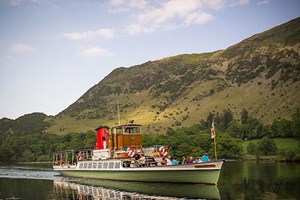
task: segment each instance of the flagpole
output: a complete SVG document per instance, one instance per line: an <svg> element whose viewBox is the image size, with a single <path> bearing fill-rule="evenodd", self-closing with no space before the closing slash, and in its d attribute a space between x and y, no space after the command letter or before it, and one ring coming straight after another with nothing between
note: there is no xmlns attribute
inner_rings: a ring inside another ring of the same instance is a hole
<svg viewBox="0 0 300 200"><path fill-rule="evenodd" d="M216 134L214 126L214 120L213 118L212 127L214 131L214 148L215 156L215 160L217 160L217 155L216 142Z"/></svg>

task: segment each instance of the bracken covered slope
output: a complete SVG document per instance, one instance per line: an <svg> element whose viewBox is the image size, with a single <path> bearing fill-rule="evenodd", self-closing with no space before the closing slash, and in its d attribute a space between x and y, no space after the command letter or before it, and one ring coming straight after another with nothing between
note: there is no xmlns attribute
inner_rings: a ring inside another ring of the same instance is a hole
<svg viewBox="0 0 300 200"><path fill-rule="evenodd" d="M117 68L97 84L90 89L74 103L54 118L48 131L58 133L85 131L105 124L111 126L118 123L117 112L117 102L119 102L120 108L121 123L125 123L129 120L133 119L138 123L146 124L145 132L158 133L164 133L168 127L188 126L205 118L209 112L222 112L229 109L238 117L244 107L249 113L267 123L279 118L285 118L289 119L295 109L300 106L300 61L299 57L300 51L300 17L287 23L251 37L224 50L202 54L184 54L145 63L127 68Z"/></svg>

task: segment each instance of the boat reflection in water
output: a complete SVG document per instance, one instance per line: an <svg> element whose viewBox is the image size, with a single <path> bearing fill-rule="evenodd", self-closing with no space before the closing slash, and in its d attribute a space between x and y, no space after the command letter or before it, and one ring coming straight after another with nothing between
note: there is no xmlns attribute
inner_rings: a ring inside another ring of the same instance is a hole
<svg viewBox="0 0 300 200"><path fill-rule="evenodd" d="M54 183L54 188L57 195L64 198L71 199L81 199L86 200L95 199L123 199L121 200L130 199L136 200L147 199L155 200L158 199L177 199L181 198L190 199L220 199L220 195L217 186L212 185L192 184L155 183L135 182L125 182L115 181L101 180L85 179L81 179L74 182L55 180Z"/></svg>

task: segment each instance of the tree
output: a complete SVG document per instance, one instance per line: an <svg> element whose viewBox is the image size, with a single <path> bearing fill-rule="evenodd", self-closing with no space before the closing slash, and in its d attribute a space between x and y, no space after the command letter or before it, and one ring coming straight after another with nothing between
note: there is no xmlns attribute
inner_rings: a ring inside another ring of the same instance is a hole
<svg viewBox="0 0 300 200"><path fill-rule="evenodd" d="M256 154L257 146L253 143L249 143L247 147L247 153L250 154L255 155Z"/></svg>
<svg viewBox="0 0 300 200"><path fill-rule="evenodd" d="M291 130L293 136L296 138L300 139L300 110L298 107L296 111L293 115L292 117L292 121Z"/></svg>
<svg viewBox="0 0 300 200"><path fill-rule="evenodd" d="M244 107L241 114L241 123L244 124L247 122L248 116L248 112Z"/></svg>
<svg viewBox="0 0 300 200"><path fill-rule="evenodd" d="M270 128L272 138L273 137L289 137L293 135L291 130L292 122L288 121L284 119L280 119L282 120L274 120Z"/></svg>
<svg viewBox="0 0 300 200"><path fill-rule="evenodd" d="M226 131L227 133L228 131L229 135L235 138L242 138L241 135L241 126L239 122L235 120L232 120L229 125L229 126Z"/></svg>
<svg viewBox="0 0 300 200"><path fill-rule="evenodd" d="M257 151L260 155L276 155L277 153L278 148L277 147L275 142L267 137L265 137L261 140L263 141L258 142Z"/></svg>
<svg viewBox="0 0 300 200"><path fill-rule="evenodd" d="M242 152L243 152L241 143L242 143L240 139L233 138L228 135L223 133L219 133L218 135L219 135L217 142L217 154L218 158L238 158L242 156ZM209 153L210 155L214 155L214 151L213 144L211 144L211 147Z"/></svg>

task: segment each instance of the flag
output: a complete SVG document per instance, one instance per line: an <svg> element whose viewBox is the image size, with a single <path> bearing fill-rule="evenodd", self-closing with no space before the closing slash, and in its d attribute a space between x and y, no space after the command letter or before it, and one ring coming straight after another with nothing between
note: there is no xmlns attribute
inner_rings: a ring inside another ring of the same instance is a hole
<svg viewBox="0 0 300 200"><path fill-rule="evenodd" d="M211 139L214 139L215 138L215 134L214 123L214 119L213 119L211 131Z"/></svg>

